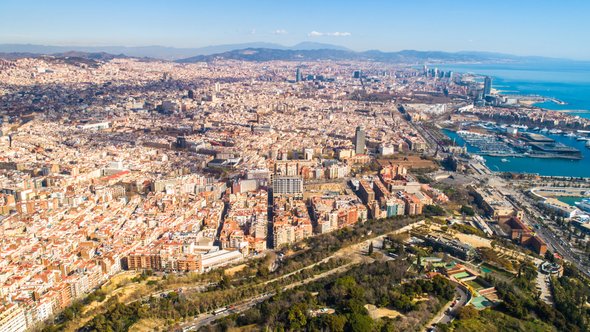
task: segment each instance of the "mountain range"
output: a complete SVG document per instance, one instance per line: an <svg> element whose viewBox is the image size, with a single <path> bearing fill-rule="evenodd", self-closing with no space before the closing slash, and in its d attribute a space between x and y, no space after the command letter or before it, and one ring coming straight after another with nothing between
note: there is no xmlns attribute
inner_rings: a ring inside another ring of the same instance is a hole
<svg viewBox="0 0 590 332"><path fill-rule="evenodd" d="M336 45L312 42L304 42L291 46L286 46L273 43L257 42L249 43L216 45L198 48L179 48L159 46L143 46L137 47L115 46L56 46L25 44L0 44L0 58L14 58L44 56L79 58L94 60L107 60L120 57L129 57L155 59L188 63L226 59L248 61L269 61L274 60L297 61L326 60L357 60L407 64L451 62L456 63L531 63L565 61L570 60L525 56L517 56L499 53L467 51L459 52L426 51L406 50L394 52L385 52L377 50L358 52Z"/></svg>
<svg viewBox="0 0 590 332"><path fill-rule="evenodd" d="M62 54L70 52L79 52L96 54L101 53L106 53L116 55L124 55L130 57L143 57L167 60L176 60L201 55L209 55L226 52L239 49L256 48L274 49L281 50L315 50L320 49L343 50L348 50L347 48L340 46L328 44L311 42L304 42L291 46L286 46L274 43L258 42L252 43L230 44L217 45L195 48L180 48L160 46L140 46L136 47L116 46L59 46L28 44L0 44L0 53L11 54L49 55Z"/></svg>
<svg viewBox="0 0 590 332"><path fill-rule="evenodd" d="M374 61L378 62L399 63L450 62L518 62L529 61L533 59L532 57L520 57L511 55L485 52L457 52L423 51L407 50L395 52L384 52L377 50L373 50L361 52L356 52L348 50L330 49L299 50L283 49L259 48L246 48L233 50L221 53L206 55L200 55L188 58L177 60L176 61L182 63L198 62L216 60L266 61L276 60L293 61L336 60L336 61L351 60Z"/></svg>

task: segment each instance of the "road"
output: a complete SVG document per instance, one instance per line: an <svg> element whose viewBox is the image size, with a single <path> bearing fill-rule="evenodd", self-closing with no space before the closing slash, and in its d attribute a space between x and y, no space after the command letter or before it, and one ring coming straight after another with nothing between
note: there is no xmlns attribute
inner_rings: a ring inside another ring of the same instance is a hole
<svg viewBox="0 0 590 332"><path fill-rule="evenodd" d="M193 286L188 287L188 286L181 287L177 289L170 289L158 291L142 296L141 298L132 300L125 302L126 306L134 302L140 301L144 302L148 301L152 297L165 296L172 292L181 292L192 291L201 292L206 290L210 287L215 285L218 283L207 283L209 284Z"/></svg>
<svg viewBox="0 0 590 332"><path fill-rule="evenodd" d="M447 324L453 320L457 314L459 309L465 306L471 298L471 296L469 292L461 286L457 285L455 290L457 295L455 303L455 299L447 310L445 310L444 314L439 323Z"/></svg>
<svg viewBox="0 0 590 332"><path fill-rule="evenodd" d="M514 187L514 183L509 183L505 180L491 171L490 174L482 175L470 175L476 180L487 184L486 185L497 189L505 195L517 207L525 212L524 217L522 221L530 227L547 245L550 250L559 254L563 259L573 264L584 274L590 277L590 270L588 262L578 259L572 249L571 245L564 239L559 237L552 229L558 227L554 222L545 218L545 214L537 208L532 200ZM541 225L537 220L545 220L545 225ZM539 224L539 228L534 226Z"/></svg>
<svg viewBox="0 0 590 332"><path fill-rule="evenodd" d="M520 207L527 212L524 216L523 221L532 228L539 237L547 244L548 248L557 253L565 260L570 262L576 266L582 273L590 277L590 271L588 267L588 262L577 258L570 244L564 239L559 237L552 229L558 227L554 222L545 218L543 213L532 203L530 198L517 191L511 186L507 186L504 180L494 176L496 181L500 180L502 185L502 190L510 195L514 204ZM544 225L538 222L538 220L546 220ZM534 226L539 224L539 228Z"/></svg>
<svg viewBox="0 0 590 332"><path fill-rule="evenodd" d="M217 314L208 313L202 314L196 317L191 321L182 325L181 327L183 331L191 331L196 330L213 322L218 319L222 318L235 313L240 313L245 311L266 300L275 295L275 292L271 292L251 298L228 307L228 310ZM296 287L304 285L333 274L345 272L354 266L360 263L371 259L365 256L355 255L352 262L349 263L324 272L301 281L293 283L282 288L282 291L286 291ZM276 281L283 278L272 279ZM310 268L309 266L304 269Z"/></svg>
<svg viewBox="0 0 590 332"><path fill-rule="evenodd" d="M322 260L323 262L333 258L344 257L351 259L350 263L332 269L298 282L283 287L283 291L287 290L309 283L336 273L341 273L346 271L355 265L364 262L368 263L373 261L373 259L365 255L367 248L371 242L377 243L389 235L399 234L420 226L424 225L425 221L421 220L397 230L386 234L376 236L359 243L339 250L332 255ZM201 314L197 316L191 321L181 325L182 331L193 331L212 323L216 320L235 313L240 313L256 305L273 296L275 292L270 292L237 303L229 306L227 310L216 315L209 313ZM320 263L317 262L288 274L291 275L310 268ZM265 282L265 284L270 282L277 281L286 277L286 275Z"/></svg>
<svg viewBox="0 0 590 332"><path fill-rule="evenodd" d="M463 307L470 301L471 297L469 291L459 284L455 283L455 295L456 293L455 299L446 304L440 311L439 314L432 319L429 324L425 325L428 327L438 324L446 324L450 322L455 318L457 314L459 309Z"/></svg>
<svg viewBox="0 0 590 332"><path fill-rule="evenodd" d="M201 314L197 316L191 321L187 322L180 326L183 331L195 331L202 327L210 324L219 319L235 313L239 313L247 310L264 301L268 299L274 295L273 293L267 293L254 298L252 298L234 306L226 311L222 312L218 314L208 313Z"/></svg>
<svg viewBox="0 0 590 332"><path fill-rule="evenodd" d="M540 211L532 200L524 195L515 188L513 183L509 183L491 171L482 163L471 161L477 168L485 170L485 174L481 175L466 175L477 181L484 183L489 186L497 188L506 195L510 195L513 204L526 212L522 221L534 230L539 237L546 243L549 249L558 254L565 260L572 263L586 276L590 277L590 262L583 259L585 255L578 255L574 253L571 246L564 238L560 238L551 228L558 229L557 225L553 221L545 219L545 214ZM435 143L436 139L433 134L423 126L420 126L424 138L431 144ZM545 225L539 225L538 220L545 220ZM538 225L541 227L534 227Z"/></svg>

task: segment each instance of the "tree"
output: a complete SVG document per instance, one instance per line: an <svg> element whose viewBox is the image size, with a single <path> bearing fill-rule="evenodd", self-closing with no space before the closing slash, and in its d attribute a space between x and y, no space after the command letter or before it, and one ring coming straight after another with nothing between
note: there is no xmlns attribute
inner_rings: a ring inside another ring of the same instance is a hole
<svg viewBox="0 0 590 332"><path fill-rule="evenodd" d="M445 210L441 207L437 205L425 205L423 209L423 214L426 216L444 216L445 214Z"/></svg>
<svg viewBox="0 0 590 332"><path fill-rule="evenodd" d="M347 331L358 332L372 331L373 320L367 315L364 315L359 313L354 313L349 316L348 321Z"/></svg>
<svg viewBox="0 0 590 332"><path fill-rule="evenodd" d="M460 320L464 320L471 319L475 318L479 316L479 312L472 306L465 306L461 308L460 308L457 315Z"/></svg>
<svg viewBox="0 0 590 332"><path fill-rule="evenodd" d="M369 255L373 254L374 251L374 247L373 242L370 242L368 249L368 253Z"/></svg>
<svg viewBox="0 0 590 332"><path fill-rule="evenodd" d="M342 315L335 314L331 315L324 315L323 318L323 325L331 332L343 332L346 324L347 322L347 318Z"/></svg>
<svg viewBox="0 0 590 332"><path fill-rule="evenodd" d="M466 205L462 205L460 209L460 213L464 215L470 216L474 216L475 214L475 212L472 207Z"/></svg>
<svg viewBox="0 0 590 332"><path fill-rule="evenodd" d="M288 313L288 318L289 328L292 330L301 330L305 327L307 323L307 319L304 313L304 309L301 304L297 304L293 306L292 306Z"/></svg>

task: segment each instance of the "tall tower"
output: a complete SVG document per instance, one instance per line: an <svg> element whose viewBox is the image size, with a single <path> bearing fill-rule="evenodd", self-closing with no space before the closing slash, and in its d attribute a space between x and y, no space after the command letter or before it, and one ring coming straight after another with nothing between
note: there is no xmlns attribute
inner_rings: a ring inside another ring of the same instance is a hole
<svg viewBox="0 0 590 332"><path fill-rule="evenodd" d="M296 82L298 82L302 81L302 74L300 68L297 68L296 71Z"/></svg>
<svg viewBox="0 0 590 332"><path fill-rule="evenodd" d="M487 76L484 79L484 86L483 93L484 97L491 94L492 85L492 81L491 77Z"/></svg>
<svg viewBox="0 0 590 332"><path fill-rule="evenodd" d="M355 153L358 154L364 154L365 152L365 132L363 127L359 125L356 129L354 141L355 149Z"/></svg>

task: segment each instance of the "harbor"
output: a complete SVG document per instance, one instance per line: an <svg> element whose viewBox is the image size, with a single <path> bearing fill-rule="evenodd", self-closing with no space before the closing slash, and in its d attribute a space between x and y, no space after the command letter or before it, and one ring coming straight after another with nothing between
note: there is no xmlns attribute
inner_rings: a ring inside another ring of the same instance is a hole
<svg viewBox="0 0 590 332"><path fill-rule="evenodd" d="M465 146L468 152L477 155L481 155L486 165L491 171L535 174L543 176L572 177L579 177L590 178L590 148L586 147L590 133L583 131L574 131L574 135L568 135L568 132L555 133L541 128L536 128L530 129L524 126L516 129L525 132L538 133L552 139L556 142L577 149L580 153L581 157L570 159L566 158L536 155L532 156L529 154L513 152L508 149L502 150L489 147L487 151L481 151L481 144L479 148L469 143L459 135L459 131L466 128L443 129L443 133L453 141L455 145L461 146ZM492 145L496 144L497 137L491 143ZM501 130L508 130L498 126L494 126ZM479 133L485 133L485 130L478 130ZM478 123L471 123L470 126L476 125ZM491 125L487 124L484 126L488 127ZM486 134L492 135L490 131Z"/></svg>
<svg viewBox="0 0 590 332"><path fill-rule="evenodd" d="M506 157L555 158L567 159L574 160L579 160L583 158L580 149L569 146L539 133L528 132L518 133L517 129L513 127L502 127L488 126L477 125L465 130L459 130L455 133L461 137L463 141L474 149L476 153L483 156ZM586 144L590 144L589 140Z"/></svg>

